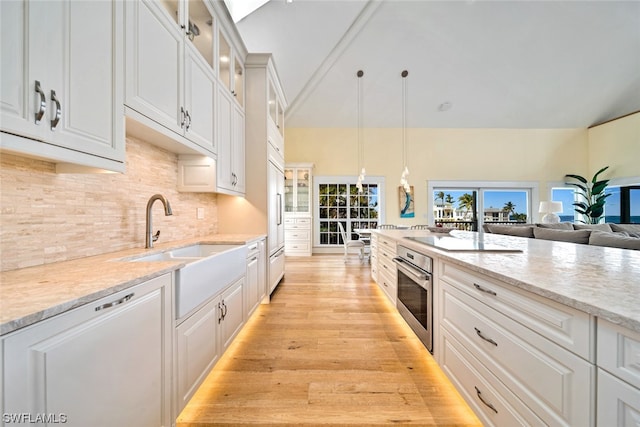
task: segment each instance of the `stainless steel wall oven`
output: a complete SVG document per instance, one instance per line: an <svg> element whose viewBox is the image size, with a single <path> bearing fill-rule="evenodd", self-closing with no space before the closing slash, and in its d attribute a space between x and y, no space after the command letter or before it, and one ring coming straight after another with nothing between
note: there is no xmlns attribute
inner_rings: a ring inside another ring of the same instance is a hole
<svg viewBox="0 0 640 427"><path fill-rule="evenodd" d="M432 274L433 262L431 258L406 247L400 245L396 248L398 256L394 258L397 268L398 287L397 308L401 315L430 352L433 352L433 287Z"/></svg>

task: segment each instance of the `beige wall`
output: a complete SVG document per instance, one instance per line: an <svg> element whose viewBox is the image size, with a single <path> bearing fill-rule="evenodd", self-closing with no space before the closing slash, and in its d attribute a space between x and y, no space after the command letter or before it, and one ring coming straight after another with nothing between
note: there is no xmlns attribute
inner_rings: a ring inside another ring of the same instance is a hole
<svg viewBox="0 0 640 427"><path fill-rule="evenodd" d="M623 178L640 177L640 112L632 115L591 128L588 132L588 144L589 152L588 161L589 177L606 165L610 167L603 176L607 178Z"/></svg>
<svg viewBox="0 0 640 427"><path fill-rule="evenodd" d="M587 172L588 158L588 138L586 129L536 130L522 129L407 129L407 164L410 170L409 183L414 186L416 216L412 220L399 218L397 189L402 169L402 138L401 129L364 129L364 163L368 175L380 175L386 178L386 221L390 223L408 224L425 223L424 215L427 211L427 197L426 192L428 180L524 181L539 182L540 198L545 199L550 184L563 181L566 173L583 174ZM286 129L286 144L285 157L287 162L313 162L315 166L314 175L356 175L359 170L357 162L357 130L324 128L306 129Z"/></svg>
<svg viewBox="0 0 640 427"><path fill-rule="evenodd" d="M127 170L125 174L55 174L55 164L2 153L0 157L0 202L2 219L0 233L0 267L1 271L77 258L137 247L145 247L145 217L147 200L155 193L161 193L169 199L174 215L165 218L160 201L154 204L153 213L154 230L161 230L160 242L205 235L217 232L217 198L215 194L177 193L177 156L142 141L127 139ZM196 210L199 206L205 209L205 220L196 220Z"/></svg>

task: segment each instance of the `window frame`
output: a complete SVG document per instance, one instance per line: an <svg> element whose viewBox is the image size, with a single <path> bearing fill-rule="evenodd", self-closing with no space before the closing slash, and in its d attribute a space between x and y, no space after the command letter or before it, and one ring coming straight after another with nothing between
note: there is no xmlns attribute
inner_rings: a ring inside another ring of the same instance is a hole
<svg viewBox="0 0 640 427"><path fill-rule="evenodd" d="M460 180L446 181L434 180L427 182L427 218L428 224L435 224L434 209L435 202L433 198L434 191L444 188L453 190L454 189L477 191L477 205L479 210L484 204L484 191L494 191L498 190L511 191L528 191L528 201L531 212L528 212L528 220L530 223L539 222L539 215L537 207L540 201L539 194L539 183L535 181L474 181ZM477 215L478 225L478 230L482 230L482 226L484 223L484 216L479 213Z"/></svg>
<svg viewBox="0 0 640 427"><path fill-rule="evenodd" d="M325 219L320 217L320 185L347 185L347 199L349 198L349 186L356 186L358 176L314 176L313 185L313 242L314 252L322 252L324 249L328 252L335 252L335 248L342 248L343 244L320 244L320 222ZM385 176L367 176L363 182L366 185L377 185L378 193L378 223L384 223L385 215L385 204L386 199L385 194ZM340 219L340 222L347 222L347 228L344 230L349 233L351 221L358 221L358 219L352 220L350 216L349 200L347 200L347 219Z"/></svg>

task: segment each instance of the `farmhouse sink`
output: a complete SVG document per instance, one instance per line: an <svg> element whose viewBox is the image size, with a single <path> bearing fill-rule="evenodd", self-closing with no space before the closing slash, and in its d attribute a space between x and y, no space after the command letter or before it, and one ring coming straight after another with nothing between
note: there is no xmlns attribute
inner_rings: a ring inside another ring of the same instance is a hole
<svg viewBox="0 0 640 427"><path fill-rule="evenodd" d="M176 319L182 318L192 310L218 293L238 279L245 275L246 267L247 247L243 245L231 245L199 244L145 256L130 260L134 262L157 261L184 261L186 265L175 272Z"/></svg>
<svg viewBox="0 0 640 427"><path fill-rule="evenodd" d="M131 260L133 262L169 261L173 260L194 261L222 252L239 247L238 245L233 245L199 244L198 244L176 249L154 254L139 257Z"/></svg>

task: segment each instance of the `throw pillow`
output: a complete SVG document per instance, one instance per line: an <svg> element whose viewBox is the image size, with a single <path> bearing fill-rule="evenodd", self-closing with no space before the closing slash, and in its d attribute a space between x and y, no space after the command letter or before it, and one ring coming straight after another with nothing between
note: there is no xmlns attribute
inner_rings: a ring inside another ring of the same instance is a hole
<svg viewBox="0 0 640 427"><path fill-rule="evenodd" d="M585 244L589 243L590 230L564 230L541 228L536 227L532 230L536 239L540 239Z"/></svg>
<svg viewBox="0 0 640 427"><path fill-rule="evenodd" d="M533 238L533 226L520 226L498 225L487 225L488 230L489 229L490 233L508 235L522 237Z"/></svg>
<svg viewBox="0 0 640 427"><path fill-rule="evenodd" d="M600 231L593 231L589 239L589 244L592 245L612 247L627 249L640 250L640 238L621 235L623 233L611 233Z"/></svg>
<svg viewBox="0 0 640 427"><path fill-rule="evenodd" d="M620 232L625 231L631 233L640 233L640 224L612 224L614 223L610 224L611 227L614 232Z"/></svg>
<svg viewBox="0 0 640 427"><path fill-rule="evenodd" d="M572 230L574 229L572 223L566 222L561 222L559 223L536 223L536 226L542 228L551 229Z"/></svg>
<svg viewBox="0 0 640 427"><path fill-rule="evenodd" d="M611 232L613 231L611 227L608 223L596 224L575 224L574 222L573 227L574 229L579 230L587 229L588 230L596 230L600 231Z"/></svg>

